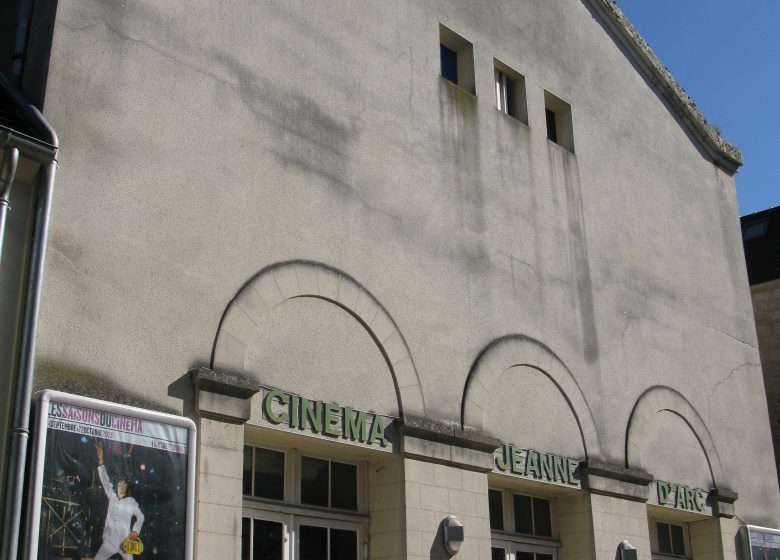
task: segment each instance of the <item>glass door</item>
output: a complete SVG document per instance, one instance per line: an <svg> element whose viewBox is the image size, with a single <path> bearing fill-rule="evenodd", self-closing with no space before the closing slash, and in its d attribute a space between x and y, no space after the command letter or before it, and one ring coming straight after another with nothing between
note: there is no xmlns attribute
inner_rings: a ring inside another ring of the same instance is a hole
<svg viewBox="0 0 780 560"><path fill-rule="evenodd" d="M556 557L554 551L544 547L524 546L513 547L511 558L513 560L555 560Z"/></svg>
<svg viewBox="0 0 780 560"><path fill-rule="evenodd" d="M358 560L362 557L360 550L362 543L363 528L357 523L343 522L314 518L298 517L296 524L296 547L298 560Z"/></svg>
<svg viewBox="0 0 780 560"><path fill-rule="evenodd" d="M242 517L242 541L241 560L288 560L287 545L289 539L288 522L289 516L267 512L258 512L258 516Z"/></svg>

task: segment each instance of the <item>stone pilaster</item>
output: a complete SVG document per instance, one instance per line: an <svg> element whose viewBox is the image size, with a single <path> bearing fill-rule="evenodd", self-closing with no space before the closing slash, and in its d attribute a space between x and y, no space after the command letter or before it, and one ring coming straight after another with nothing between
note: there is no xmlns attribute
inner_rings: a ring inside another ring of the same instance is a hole
<svg viewBox="0 0 780 560"><path fill-rule="evenodd" d="M242 486L244 431L244 423L249 419L251 410L251 397L260 389L257 385L238 376L216 372L206 368L199 368L190 372L190 377L195 394L194 403L199 435L198 463L196 484L197 493L196 549L198 558L239 558L241 550Z"/></svg>
<svg viewBox="0 0 780 560"><path fill-rule="evenodd" d="M655 479L647 472L597 460L590 460L584 468L585 484L590 493L590 505L592 517L595 554L596 560L614 560L618 545L624 540L628 540L637 550L639 560L650 560L651 553L646 502L649 496L649 484Z"/></svg>

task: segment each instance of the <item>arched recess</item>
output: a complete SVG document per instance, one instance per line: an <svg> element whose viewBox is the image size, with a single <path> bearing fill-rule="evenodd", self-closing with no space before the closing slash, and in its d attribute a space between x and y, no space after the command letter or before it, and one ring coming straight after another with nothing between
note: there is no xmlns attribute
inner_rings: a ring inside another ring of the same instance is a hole
<svg viewBox="0 0 780 560"><path fill-rule="evenodd" d="M523 366L534 368L549 378L559 391L568 405L577 423L586 458L599 454L600 450L598 435L591 411L582 391L566 365L544 344L534 339L521 335L510 335L494 341L485 348L474 363L467 379L462 402L461 420L463 429L474 429L480 431L485 430L485 412L490 404L490 395L496 388L496 381L503 372L512 367Z"/></svg>
<svg viewBox="0 0 780 560"><path fill-rule="evenodd" d="M345 273L323 264L309 261L293 261L281 263L265 268L245 284L228 306L220 324L215 341L212 356L212 368L243 372L249 343L263 317L285 301L295 298L315 298L332 303L350 314L369 334L380 351L392 376L400 413L423 415L425 407L418 375L407 345L396 324L379 302L350 276Z"/></svg>
<svg viewBox="0 0 780 560"><path fill-rule="evenodd" d="M724 481L722 466L712 436L698 413L691 403L682 395L674 389L664 386L653 386L644 392L637 400L630 417L626 433L626 466L641 469L643 465L642 454L642 444L648 428L654 416L660 412L669 412L679 416L692 431L703 451L710 473L711 478L716 487L720 487Z"/></svg>

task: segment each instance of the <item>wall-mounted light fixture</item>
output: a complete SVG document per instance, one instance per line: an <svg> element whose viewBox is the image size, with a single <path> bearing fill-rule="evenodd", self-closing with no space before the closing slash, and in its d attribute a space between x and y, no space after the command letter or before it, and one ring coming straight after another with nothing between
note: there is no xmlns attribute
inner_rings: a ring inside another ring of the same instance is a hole
<svg viewBox="0 0 780 560"><path fill-rule="evenodd" d="M464 540L464 529L462 524L454 515L450 515L443 520L443 536L445 549L452 556L458 552Z"/></svg>
<svg viewBox="0 0 780 560"><path fill-rule="evenodd" d="M616 555L616 560L637 560L638 557L636 548L627 540L624 540L618 545Z"/></svg>

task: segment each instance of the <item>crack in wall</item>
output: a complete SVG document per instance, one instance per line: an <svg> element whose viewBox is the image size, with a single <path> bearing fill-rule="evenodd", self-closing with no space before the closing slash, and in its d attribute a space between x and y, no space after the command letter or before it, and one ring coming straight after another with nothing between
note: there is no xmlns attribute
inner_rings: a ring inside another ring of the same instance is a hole
<svg viewBox="0 0 780 560"><path fill-rule="evenodd" d="M760 364L752 362L745 362L734 368L733 368L725 378L717 382L713 386L712 391L709 396L710 399L713 398L719 386L723 385L729 381L736 373L738 371L746 367L750 367L759 366Z"/></svg>

